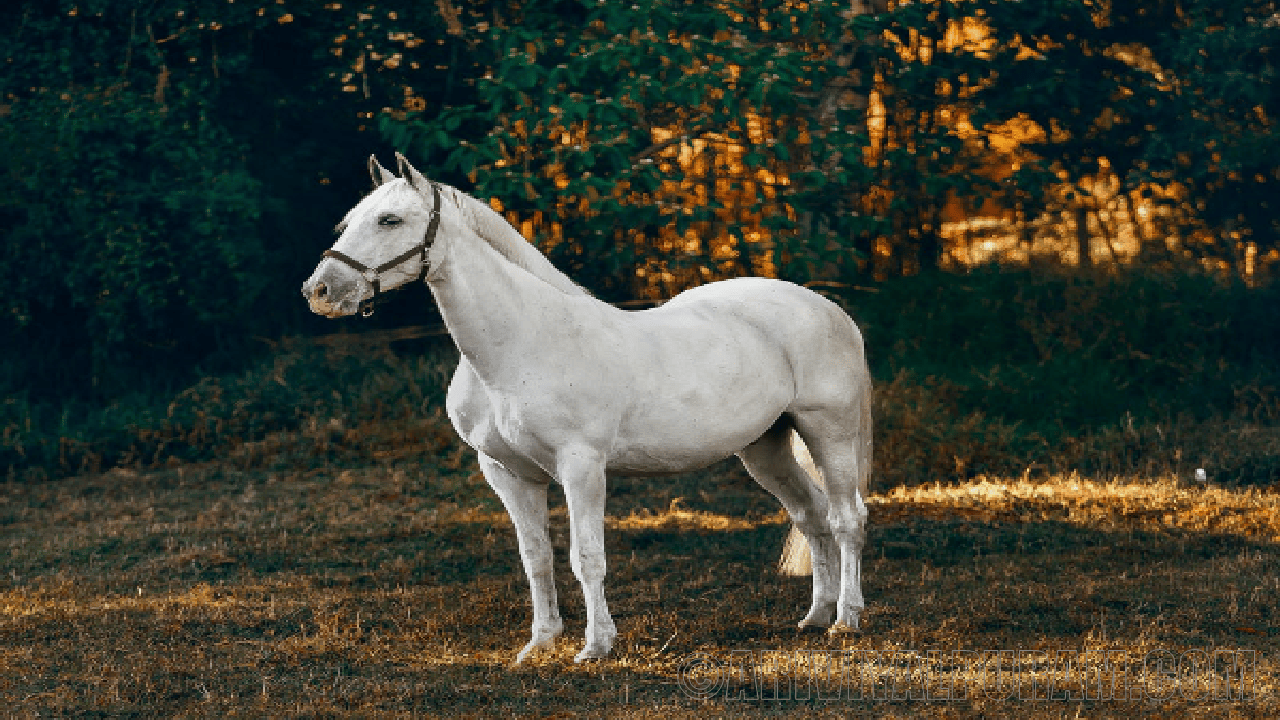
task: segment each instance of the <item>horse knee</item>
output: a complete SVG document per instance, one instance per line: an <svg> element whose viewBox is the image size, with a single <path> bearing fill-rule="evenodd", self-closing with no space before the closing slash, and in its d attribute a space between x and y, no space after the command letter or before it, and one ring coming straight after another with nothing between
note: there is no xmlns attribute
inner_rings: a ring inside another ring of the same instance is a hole
<svg viewBox="0 0 1280 720"><path fill-rule="evenodd" d="M521 548L520 553L528 571L533 572L548 570L554 566L554 551L549 543L540 543L535 546Z"/></svg>
<svg viewBox="0 0 1280 720"><path fill-rule="evenodd" d="M606 561L604 553L580 548L573 548L571 554L571 566L576 576L580 581L597 580L602 579L606 573Z"/></svg>
<svg viewBox="0 0 1280 720"><path fill-rule="evenodd" d="M828 518L833 533L838 537L844 537L853 540L860 546L865 541L867 520L869 515L868 510L862 500L861 494L855 490L852 501L832 502Z"/></svg>
<svg viewBox="0 0 1280 720"><path fill-rule="evenodd" d="M792 524L800 531L807 535L823 533L830 533L830 528L827 520L825 508L799 506L792 508L787 508Z"/></svg>
<svg viewBox="0 0 1280 720"><path fill-rule="evenodd" d="M792 523L799 532L807 538L830 536L831 530L822 523L815 522L810 519L791 516Z"/></svg>

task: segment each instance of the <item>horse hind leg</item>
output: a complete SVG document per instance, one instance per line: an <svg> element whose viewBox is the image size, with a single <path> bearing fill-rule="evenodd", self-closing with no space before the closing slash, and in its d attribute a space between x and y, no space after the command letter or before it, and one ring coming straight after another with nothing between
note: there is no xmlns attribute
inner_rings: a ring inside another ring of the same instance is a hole
<svg viewBox="0 0 1280 720"><path fill-rule="evenodd" d="M794 526L807 542L812 561L813 591L811 607L799 627L824 627L831 625L836 612L839 589L837 582L838 562L837 547L827 520L828 513L827 500L822 490L798 463L791 447L792 424L783 418L759 439L738 453L744 465L753 478L780 501L791 517ZM788 553L784 550L784 563Z"/></svg>
<svg viewBox="0 0 1280 720"><path fill-rule="evenodd" d="M797 577L812 575L811 551L805 536L792 524L786 538L782 554L778 564L778 572L783 575ZM792 452L797 461L810 478L825 492L825 486L820 472L816 466L807 448L797 432L792 431L790 435Z"/></svg>
<svg viewBox="0 0 1280 720"><path fill-rule="evenodd" d="M871 461L871 434L869 398L863 398L854 407L837 411L819 410L797 413L795 419L797 429L810 451L823 476L828 504L827 519L839 553L838 569L839 591L835 621L830 628L832 634L857 630L865 606L861 588L861 560L866 538L868 511L864 502L867 492Z"/></svg>

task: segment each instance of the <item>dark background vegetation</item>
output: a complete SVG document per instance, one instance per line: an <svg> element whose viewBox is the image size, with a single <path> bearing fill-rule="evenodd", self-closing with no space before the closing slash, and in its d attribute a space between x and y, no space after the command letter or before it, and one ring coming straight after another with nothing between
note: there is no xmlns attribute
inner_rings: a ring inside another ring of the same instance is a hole
<svg viewBox="0 0 1280 720"><path fill-rule="evenodd" d="M499 202L577 280L611 301L659 297L707 279L760 271L815 285L844 302L868 332L875 371L888 388L922 388L920 402L1003 438L985 460L957 459L949 472L969 473L1030 465L1095 429L1233 414L1274 423L1278 325L1271 266L1277 252L1276 14L1273 2L919 2L856 16L837 3L562 2L90 2L8 3L0 16L0 249L0 334L7 352L0 368L0 468L11 477L46 476L133 463L177 462L299 426L318 404L361 415L345 384L360 381L320 362L313 384L261 387L252 380L280 361L280 339L430 321L430 297L418 287L370 321L324 321L310 315L296 290L330 240L329 228L367 187L361 163L371 153L402 149L433 176ZM1074 257L974 272L951 254L958 242L943 226L986 213L1017 237L1057 232ZM1146 201L1152 218L1125 257L1096 258L1088 235L1114 226L1093 194L1105 175L1115 214ZM410 362L431 342L395 345ZM382 413L393 399L369 398Z"/></svg>

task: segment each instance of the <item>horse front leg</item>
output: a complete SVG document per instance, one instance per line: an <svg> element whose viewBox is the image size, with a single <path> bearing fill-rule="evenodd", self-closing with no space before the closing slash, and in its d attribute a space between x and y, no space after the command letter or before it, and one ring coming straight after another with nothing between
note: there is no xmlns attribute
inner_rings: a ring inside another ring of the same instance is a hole
<svg viewBox="0 0 1280 720"><path fill-rule="evenodd" d="M479 458L482 472L502 501L515 527L522 561L530 586L533 609L533 619L531 639L518 654L515 663L520 664L535 652L553 647L556 638L563 632L563 624L559 610L553 572L554 557L548 530L547 482L526 480L516 476L492 458L480 453Z"/></svg>
<svg viewBox="0 0 1280 720"><path fill-rule="evenodd" d="M564 490L570 518L571 536L571 566L583 589L587 615L586 643L582 651L576 655L575 662L605 658L611 650L617 632L605 599L603 583L606 572L606 560L604 542L604 517L606 486L604 460L596 452L589 450L572 450L561 452L557 462L558 476Z"/></svg>

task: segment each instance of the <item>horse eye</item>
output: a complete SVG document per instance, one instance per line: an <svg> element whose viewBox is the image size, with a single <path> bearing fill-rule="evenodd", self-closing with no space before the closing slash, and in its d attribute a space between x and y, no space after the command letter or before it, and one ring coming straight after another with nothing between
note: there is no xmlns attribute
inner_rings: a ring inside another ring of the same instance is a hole
<svg viewBox="0 0 1280 720"><path fill-rule="evenodd" d="M380 226L394 226L399 224L403 221L399 217L392 215L387 215L380 218L378 222Z"/></svg>

